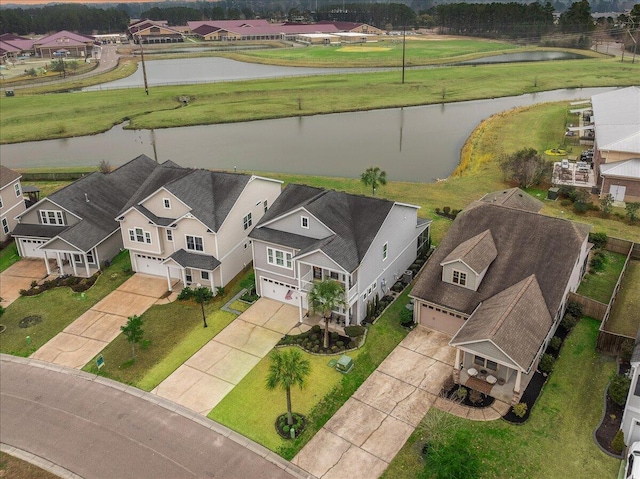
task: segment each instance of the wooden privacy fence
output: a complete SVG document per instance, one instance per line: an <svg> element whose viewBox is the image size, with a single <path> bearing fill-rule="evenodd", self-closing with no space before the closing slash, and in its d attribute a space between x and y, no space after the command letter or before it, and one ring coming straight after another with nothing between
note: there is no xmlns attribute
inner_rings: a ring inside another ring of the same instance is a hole
<svg viewBox="0 0 640 479"><path fill-rule="evenodd" d="M570 302L574 302L579 303L582 307L583 315L591 317L600 321L603 321L608 307L608 305L584 296L580 295L576 293L570 292L568 299Z"/></svg>

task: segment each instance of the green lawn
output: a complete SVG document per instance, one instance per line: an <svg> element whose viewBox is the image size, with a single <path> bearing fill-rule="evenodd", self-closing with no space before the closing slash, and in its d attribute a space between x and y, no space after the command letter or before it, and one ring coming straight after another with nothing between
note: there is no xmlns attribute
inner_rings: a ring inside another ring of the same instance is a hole
<svg viewBox="0 0 640 479"><path fill-rule="evenodd" d="M605 304L609 303L613 291L621 273L626 259L626 255L616 253L608 251L604 251L606 261L604 270L600 272L589 272L583 279L577 291L578 294L585 296Z"/></svg>
<svg viewBox="0 0 640 479"><path fill-rule="evenodd" d="M628 265L623 280L615 302L612 308L606 330L632 337L636 337L640 324L640 261L636 260L631 260Z"/></svg>
<svg viewBox="0 0 640 479"><path fill-rule="evenodd" d="M112 265L107 268L92 287L84 293L76 293L66 287L55 288L35 296L19 298L7 308L1 322L7 327L0 338L0 352L21 356L29 356L81 315L119 286L131 276L130 269L129 254L125 251L114 258ZM19 321L28 316L38 316L42 319L40 323L27 328L19 328ZM30 337L31 343L27 344L26 336Z"/></svg>
<svg viewBox="0 0 640 479"><path fill-rule="evenodd" d="M4 248L0 250L0 272L4 271L13 264L17 262L20 258L18 254L17 249L16 243L13 241Z"/></svg>
<svg viewBox="0 0 640 479"><path fill-rule="evenodd" d="M131 346L122 333L101 351L105 364L98 372L94 357L82 370L102 375L126 384L130 384L147 391L154 388L224 328L235 319L236 315L218 310L224 301L220 300L212 302L204 308L207 318L208 328L204 328L200 305L192 301L177 301L164 305L154 305L143 314L144 344L136 348L136 359L132 361Z"/></svg>
<svg viewBox="0 0 640 479"><path fill-rule="evenodd" d="M273 79L181 86L152 87L148 96L137 89L65 93L54 95L29 95L20 89L14 98L0 98L2 143L8 143L85 135L104 131L129 118L131 128L158 128L242 121L429 104L516 95L560 88L631 85L636 83L640 70L640 64L623 63L602 57L582 60L419 69L407 72L405 85L401 83L399 71ZM177 97L185 95L192 99L187 107L182 107Z"/></svg>
<svg viewBox="0 0 640 479"><path fill-rule="evenodd" d="M392 462L382 478L387 479L419 477L424 479L435 477L421 457L420 452L426 439L435 434L442 436L445 442L463 452L461 460L478 459L478 470L469 477L494 479L503 478L551 479L578 478L615 478L621 462L606 455L596 446L592 434L602 417L603 393L609 378L615 371L615 360L602 356L594 350L600 322L585 317L576 327L568 339L552 374L527 423L517 426L504 421L476 422L447 415L444 421L438 417L442 413L432 409ZM444 425L446 430L436 430Z"/></svg>

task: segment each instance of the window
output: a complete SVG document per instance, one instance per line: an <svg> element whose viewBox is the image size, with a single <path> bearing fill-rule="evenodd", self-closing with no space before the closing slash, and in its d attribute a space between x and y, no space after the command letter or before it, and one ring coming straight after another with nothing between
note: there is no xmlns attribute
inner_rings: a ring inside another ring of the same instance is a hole
<svg viewBox="0 0 640 479"><path fill-rule="evenodd" d="M291 253L286 252L278 250L271 248L267 248L267 260L269 264L271 264L292 269L292 257Z"/></svg>
<svg viewBox="0 0 640 479"><path fill-rule="evenodd" d="M3 206L2 198L0 196L0 208L4 207Z"/></svg>
<svg viewBox="0 0 640 479"><path fill-rule="evenodd" d="M252 227L252 215L253 214L249 213L243 218L243 224L244 230L248 229L251 225Z"/></svg>
<svg viewBox="0 0 640 479"><path fill-rule="evenodd" d="M474 364L482 368L491 369L489 370L497 371L498 369L498 365L497 363L493 361L477 355L474 358Z"/></svg>
<svg viewBox="0 0 640 479"><path fill-rule="evenodd" d="M186 241L187 249L193 251L204 251L203 245L203 241L202 237L190 236L186 236Z"/></svg>
<svg viewBox="0 0 640 479"><path fill-rule="evenodd" d="M339 273L332 271L330 273L330 278L337 281L338 279L339 281Z"/></svg>
<svg viewBox="0 0 640 479"><path fill-rule="evenodd" d="M191 284L192 282L192 277L191 273L186 273L185 276L187 284Z"/></svg>
<svg viewBox="0 0 640 479"><path fill-rule="evenodd" d="M95 264L95 259L93 253L93 251L90 251L86 253L87 261L90 264Z"/></svg>
<svg viewBox="0 0 640 479"><path fill-rule="evenodd" d="M9 228L8 223L6 218L2 218L2 229L4 234L8 234L9 232Z"/></svg>
<svg viewBox="0 0 640 479"><path fill-rule="evenodd" d="M383 248L382 254L383 256L383 261L387 259L388 255L388 243L384 243Z"/></svg>
<svg viewBox="0 0 640 479"><path fill-rule="evenodd" d="M173 242L173 237L172 230L168 229L166 231L166 235L167 241Z"/></svg>
<svg viewBox="0 0 640 479"><path fill-rule="evenodd" d="M20 184L16 183L14 186L15 192L17 197L21 196L22 192L21 191Z"/></svg>
<svg viewBox="0 0 640 479"><path fill-rule="evenodd" d="M305 216L302 216L301 219L301 227L307 229L309 229L309 218Z"/></svg>
<svg viewBox="0 0 640 479"><path fill-rule="evenodd" d="M454 284L458 284L462 286L466 286L466 277L467 277L466 273L455 270L453 272L453 276L452 280Z"/></svg>
<svg viewBox="0 0 640 479"><path fill-rule="evenodd" d="M264 200L263 205L264 211L266 214L268 207L268 200Z"/></svg>
<svg viewBox="0 0 640 479"><path fill-rule="evenodd" d="M171 208L170 199L168 198L163 198L163 204L165 209L169 209Z"/></svg>
<svg viewBox="0 0 640 479"><path fill-rule="evenodd" d="M76 264L80 264L82 263L81 256L78 254L73 254L74 261Z"/></svg>
<svg viewBox="0 0 640 479"><path fill-rule="evenodd" d="M201 279L204 280L209 280L209 272L205 271L201 271Z"/></svg>
<svg viewBox="0 0 640 479"><path fill-rule="evenodd" d="M144 234L145 238L145 242L148 244L151 244L151 236L149 232L145 232Z"/></svg>
<svg viewBox="0 0 640 479"><path fill-rule="evenodd" d="M40 210L40 216L42 224L55 225L64 225L64 219L61 211L44 210Z"/></svg>

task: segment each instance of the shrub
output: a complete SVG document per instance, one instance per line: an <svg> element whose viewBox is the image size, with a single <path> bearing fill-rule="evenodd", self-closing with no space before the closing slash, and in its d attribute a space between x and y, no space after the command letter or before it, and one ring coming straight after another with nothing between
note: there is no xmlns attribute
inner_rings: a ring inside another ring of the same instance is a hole
<svg viewBox="0 0 640 479"><path fill-rule="evenodd" d="M560 205L564 207L570 206L572 203L572 201L568 199L563 199L560 201Z"/></svg>
<svg viewBox="0 0 640 479"><path fill-rule="evenodd" d="M465 387L460 386L456 391L456 393L455 393L457 398L462 401L467 397L468 391Z"/></svg>
<svg viewBox="0 0 640 479"><path fill-rule="evenodd" d="M620 406L624 406L626 402L628 393L630 386L631 380L627 376L623 374L619 374L612 377L609 385L609 391L608 389L609 396L614 403Z"/></svg>
<svg viewBox="0 0 640 479"><path fill-rule="evenodd" d="M339 352L340 348L339 350L338 346L335 345L331 347L331 351L334 353L335 353Z"/></svg>
<svg viewBox="0 0 640 479"><path fill-rule="evenodd" d="M290 429L290 426L287 424L285 424L282 428L284 433L289 433Z"/></svg>
<svg viewBox="0 0 640 479"><path fill-rule="evenodd" d="M528 408L528 407L527 403L521 402L520 402L512 407L512 412L518 417L523 418L527 412Z"/></svg>
<svg viewBox="0 0 640 479"><path fill-rule="evenodd" d="M361 336L364 335L366 328L362 326L356 325L352 325L354 326L346 326L344 329L346 335L351 338L356 338Z"/></svg>
<svg viewBox="0 0 640 479"><path fill-rule="evenodd" d="M625 446L624 439L624 435L623 430L619 429L613 439L611 443L611 447L616 453L621 454Z"/></svg>
<svg viewBox="0 0 640 479"><path fill-rule="evenodd" d="M452 209L448 206L444 206L446 207L443 207L443 212L445 215L449 215L451 210Z"/></svg>
<svg viewBox="0 0 640 479"><path fill-rule="evenodd" d="M605 266L607 260L605 254L600 250L596 250L593 254L590 263L590 267L592 271L599 272L603 270Z"/></svg>
<svg viewBox="0 0 640 479"><path fill-rule="evenodd" d="M313 346L312 351L314 353L318 353L320 348L319 344L317 344Z"/></svg>
<svg viewBox="0 0 640 479"><path fill-rule="evenodd" d="M314 333L318 333L322 330L321 329L320 325L316 325L318 324L314 325L313 325L310 331L312 331Z"/></svg>
<svg viewBox="0 0 640 479"><path fill-rule="evenodd" d="M553 369L555 360L552 355L548 354L543 354L538 367L541 372L546 373L550 373Z"/></svg>
<svg viewBox="0 0 640 479"><path fill-rule="evenodd" d="M600 233L590 233L589 236L589 242L593 243L595 249L601 249L605 247L608 240L608 238L607 234L603 232L598 232Z"/></svg>
<svg viewBox="0 0 640 479"><path fill-rule="evenodd" d="M634 341L630 339L627 339L622 342L620 349L620 359L627 362L631 359L633 353L634 345Z"/></svg>
<svg viewBox="0 0 640 479"><path fill-rule="evenodd" d="M549 345L549 346L552 350L557 351L558 351L562 343L562 339L559 337L555 336L550 340Z"/></svg>
<svg viewBox="0 0 640 479"><path fill-rule="evenodd" d="M192 298L194 293L192 289L189 287L184 287L178 296L178 300L188 300Z"/></svg>
<svg viewBox="0 0 640 479"><path fill-rule="evenodd" d="M576 318L580 318L582 316L583 312L583 307L580 303L576 302L569 302L565 310L565 314L570 314L576 317Z"/></svg>
<svg viewBox="0 0 640 479"><path fill-rule="evenodd" d="M435 213L439 215L441 210L439 209L441 208L436 207L434 211L435 211Z"/></svg>
<svg viewBox="0 0 640 479"><path fill-rule="evenodd" d="M413 324L413 313L412 311L405 308L400 311L399 316L400 321L401 325L406 326Z"/></svg>
<svg viewBox="0 0 640 479"><path fill-rule="evenodd" d="M571 202L575 201L576 197L576 191L575 187L567 185L563 185L559 187L558 193L560 197L565 198L571 201Z"/></svg>
<svg viewBox="0 0 640 479"><path fill-rule="evenodd" d="M571 314L567 313L562 320L560 325L564 330L568 331L572 330L575 325L577 324L578 320L579 319Z"/></svg>
<svg viewBox="0 0 640 479"><path fill-rule="evenodd" d="M339 348L344 348L344 341L336 341L336 346Z"/></svg>
<svg viewBox="0 0 640 479"><path fill-rule="evenodd" d="M477 404L481 402L482 402L483 398L484 395L479 391L475 390L471 390L469 394L469 399L473 404Z"/></svg>
<svg viewBox="0 0 640 479"><path fill-rule="evenodd" d="M330 333L330 338L332 342L337 342L340 336L338 332L333 331L333 332Z"/></svg>
<svg viewBox="0 0 640 479"><path fill-rule="evenodd" d="M31 288L36 288L38 286L38 282L35 280L33 280L30 285Z"/></svg>
<svg viewBox="0 0 640 479"><path fill-rule="evenodd" d="M225 292L225 288L223 286L220 286L216 287L216 295L223 296L224 296Z"/></svg>

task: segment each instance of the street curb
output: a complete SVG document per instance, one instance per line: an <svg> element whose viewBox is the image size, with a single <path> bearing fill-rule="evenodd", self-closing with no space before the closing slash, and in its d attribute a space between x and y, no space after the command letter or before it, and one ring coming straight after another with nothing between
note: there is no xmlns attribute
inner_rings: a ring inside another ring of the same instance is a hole
<svg viewBox="0 0 640 479"><path fill-rule="evenodd" d="M4 443L0 443L0 451L29 463L64 479L83 479L83 477L72 472L44 458L10 445Z"/></svg>
<svg viewBox="0 0 640 479"><path fill-rule="evenodd" d="M143 399L195 422L235 442L239 445L257 454L280 468L285 470L298 479L316 479L314 476L276 454L268 449L225 426L174 402L151 393L118 382L104 377L59 365L33 359L14 356L0 353L0 362L16 363L49 370L91 381ZM60 476L71 479L82 479L81 476L74 475L70 476ZM57 471L49 470L54 474L61 475ZM37 457L25 451L28 456ZM61 470L60 466L50 463ZM41 467L45 468L38 463L33 463Z"/></svg>

